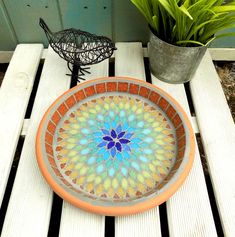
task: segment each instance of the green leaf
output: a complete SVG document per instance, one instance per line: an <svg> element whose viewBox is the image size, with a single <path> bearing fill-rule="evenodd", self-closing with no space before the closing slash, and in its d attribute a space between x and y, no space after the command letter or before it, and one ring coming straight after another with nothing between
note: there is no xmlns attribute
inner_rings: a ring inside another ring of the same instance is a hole
<svg viewBox="0 0 235 237"><path fill-rule="evenodd" d="M182 41L177 41L176 43L177 45L184 44L188 44L186 43L199 45L202 46L206 46L204 44L198 41L190 40L180 40Z"/></svg>
<svg viewBox="0 0 235 237"><path fill-rule="evenodd" d="M170 4L169 4L167 0L158 0L165 9L170 15L172 17L175 19L175 13L172 8Z"/></svg>
<svg viewBox="0 0 235 237"><path fill-rule="evenodd" d="M188 8L190 5L191 0L185 0L183 6L186 8Z"/></svg>
<svg viewBox="0 0 235 237"><path fill-rule="evenodd" d="M154 28L155 29L158 34L159 32L159 23L158 19L156 15L155 15L152 17Z"/></svg>
<svg viewBox="0 0 235 237"><path fill-rule="evenodd" d="M235 5L224 5L222 6L217 6L212 8L212 10L216 13L227 12L231 12L235 11Z"/></svg>
<svg viewBox="0 0 235 237"><path fill-rule="evenodd" d="M216 27L214 27L206 31L200 39L201 42L205 42L206 41L207 43L208 38L209 38L214 35L218 32L225 29L233 28L235 25L235 24L228 24L226 25L221 26L219 25Z"/></svg>
<svg viewBox="0 0 235 237"><path fill-rule="evenodd" d="M192 20L193 20L193 18L183 4L181 7L179 7L180 10Z"/></svg>
<svg viewBox="0 0 235 237"><path fill-rule="evenodd" d="M216 37L211 37L213 38L209 39L205 45L206 46L208 46L212 41L216 39Z"/></svg>
<svg viewBox="0 0 235 237"><path fill-rule="evenodd" d="M198 32L200 32L201 28L202 28L206 25L213 22L220 21L220 19L213 19L206 21L195 27L193 31L188 35L187 39L190 39L192 36L193 35L197 33Z"/></svg>

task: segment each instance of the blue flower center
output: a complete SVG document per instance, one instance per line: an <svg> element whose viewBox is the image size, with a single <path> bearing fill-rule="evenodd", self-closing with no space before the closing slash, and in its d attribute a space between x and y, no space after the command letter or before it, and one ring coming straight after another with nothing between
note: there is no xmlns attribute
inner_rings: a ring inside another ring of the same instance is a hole
<svg viewBox="0 0 235 237"><path fill-rule="evenodd" d="M105 129L103 129L101 130L103 135L102 140L103 141L96 146L99 147L106 147L106 150L111 153L109 154L113 157L115 157L119 152L120 154L123 150L127 151L131 151L131 150L128 144L132 142L131 141L130 139L133 134L126 132L128 131L123 131L122 126L119 124L116 128L112 128L110 131Z"/></svg>

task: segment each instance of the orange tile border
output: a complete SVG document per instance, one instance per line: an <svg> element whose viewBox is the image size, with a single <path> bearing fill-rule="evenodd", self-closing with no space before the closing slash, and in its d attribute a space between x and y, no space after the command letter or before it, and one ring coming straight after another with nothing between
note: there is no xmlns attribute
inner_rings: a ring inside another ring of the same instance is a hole
<svg viewBox="0 0 235 237"><path fill-rule="evenodd" d="M141 86L140 88L139 95L143 97L148 98L150 91L151 90L145 87Z"/></svg>
<svg viewBox="0 0 235 237"><path fill-rule="evenodd" d="M58 110L61 116L64 116L68 110L68 109L63 102L58 108L57 110Z"/></svg>
<svg viewBox="0 0 235 237"><path fill-rule="evenodd" d="M121 92L127 92L128 90L128 83L126 82L118 82L118 91Z"/></svg>
<svg viewBox="0 0 235 237"><path fill-rule="evenodd" d="M181 138L184 134L185 136L185 131L183 125L182 125L176 129L176 134L178 138Z"/></svg>
<svg viewBox="0 0 235 237"><path fill-rule="evenodd" d="M86 98L85 94L83 90L79 90L81 91L77 91L74 95L77 101L78 102L84 99L85 98Z"/></svg>
<svg viewBox="0 0 235 237"><path fill-rule="evenodd" d="M176 127L174 128L180 127L178 126L182 123L181 119L178 114L176 114L173 119L172 121L174 126Z"/></svg>
<svg viewBox="0 0 235 237"><path fill-rule="evenodd" d="M156 104L158 101L160 97L161 96L157 93L153 91L150 93L150 94L149 98L152 102Z"/></svg>
<svg viewBox="0 0 235 237"><path fill-rule="evenodd" d="M52 145L53 141L53 137L50 133L46 132L45 139L45 140L48 144Z"/></svg>
<svg viewBox="0 0 235 237"><path fill-rule="evenodd" d="M186 140L184 135L183 137L181 137L178 141L178 149L180 149L186 145Z"/></svg>
<svg viewBox="0 0 235 237"><path fill-rule="evenodd" d="M179 151L178 150L177 160L183 158L184 156L185 149L184 151L184 149Z"/></svg>
<svg viewBox="0 0 235 237"><path fill-rule="evenodd" d="M107 82L106 86L107 84L107 92L110 92L117 91L117 82Z"/></svg>
<svg viewBox="0 0 235 237"><path fill-rule="evenodd" d="M166 113L171 120L173 121L173 118L176 114L177 113L175 109L170 105L167 110ZM178 125L180 124L176 125L176 128Z"/></svg>
<svg viewBox="0 0 235 237"><path fill-rule="evenodd" d="M105 83L98 83L100 84L96 84L96 90L98 94L101 93L105 93L106 91Z"/></svg>
<svg viewBox="0 0 235 237"><path fill-rule="evenodd" d="M91 87L84 88L85 93L87 97L91 96L95 94L96 94L95 89L95 87L93 86L89 86Z"/></svg>
<svg viewBox="0 0 235 237"><path fill-rule="evenodd" d="M50 120L48 123L47 130L53 135L54 135L56 128L56 127Z"/></svg>
<svg viewBox="0 0 235 237"><path fill-rule="evenodd" d="M161 98L158 103L158 104L163 111L167 111L166 110L169 104L167 101L168 100L165 100L162 96Z"/></svg>
<svg viewBox="0 0 235 237"><path fill-rule="evenodd" d="M53 150L51 146L46 143L45 146L47 154L51 155L52 157L53 155Z"/></svg>
<svg viewBox="0 0 235 237"><path fill-rule="evenodd" d="M73 95L71 96L67 99L66 100L65 102L68 107L69 108L70 108L77 103L76 102L76 101Z"/></svg>
<svg viewBox="0 0 235 237"><path fill-rule="evenodd" d="M56 110L52 116L52 118L51 118L53 122L57 125L61 118L58 112Z"/></svg>
<svg viewBox="0 0 235 237"><path fill-rule="evenodd" d="M131 83L129 88L129 92L132 94L138 94L139 92L139 85L133 84Z"/></svg>

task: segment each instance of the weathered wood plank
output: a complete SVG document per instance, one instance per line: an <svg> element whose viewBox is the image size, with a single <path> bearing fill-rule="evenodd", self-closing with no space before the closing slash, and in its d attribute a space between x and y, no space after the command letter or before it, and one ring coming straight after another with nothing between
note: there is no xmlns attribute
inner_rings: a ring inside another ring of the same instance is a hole
<svg viewBox="0 0 235 237"><path fill-rule="evenodd" d="M192 116L191 119L194 132L195 133L200 133L198 126L197 119L195 116Z"/></svg>
<svg viewBox="0 0 235 237"><path fill-rule="evenodd" d="M0 64L3 63L9 63L14 53L14 51L0 51ZM41 59L45 59L48 49L43 49L41 57Z"/></svg>
<svg viewBox="0 0 235 237"><path fill-rule="evenodd" d="M116 44L117 50L114 52L115 56L115 75L118 76L124 76L131 77L144 80L146 81L145 70L143 58L143 53L142 44L140 43L118 43Z"/></svg>
<svg viewBox="0 0 235 237"><path fill-rule="evenodd" d="M45 59L48 51L48 49L44 49L43 52L41 59Z"/></svg>
<svg viewBox="0 0 235 237"><path fill-rule="evenodd" d="M94 236L99 237L103 237L104 235L105 217L100 215L96 215L91 213L85 212L82 210L73 206L67 202L63 202L62 212L60 230L59 236L64 237L76 237L74 236L89 237ZM95 65L92 65L90 69L90 74L87 74L83 77L88 80L101 77L108 76L108 65L109 61L107 60Z"/></svg>
<svg viewBox="0 0 235 237"><path fill-rule="evenodd" d="M158 207L153 209L146 212L128 216L118 217L115 220L115 236L120 237L132 237L130 236L141 237L145 236L148 237L160 237L161 235L160 222L159 211Z"/></svg>
<svg viewBox="0 0 235 237"><path fill-rule="evenodd" d="M4 1L0 1L0 20L1 24L0 31L0 50L11 50L15 49L17 43L17 39L9 17L7 13L7 11L5 7Z"/></svg>
<svg viewBox="0 0 235 237"><path fill-rule="evenodd" d="M57 1L36 1L32 0L22 1L8 0L3 2L4 3L12 23L16 35L19 42L26 42L30 43L35 42L42 42L46 45L48 45L48 40L47 40L43 31L39 25L39 18L42 17L46 21L53 32L55 32L62 29L60 14ZM26 15L28 17L22 17Z"/></svg>
<svg viewBox="0 0 235 237"><path fill-rule="evenodd" d="M22 128L20 136L21 135L22 136L26 136L26 134L27 134L30 122L30 119L24 119L24 120Z"/></svg>
<svg viewBox="0 0 235 237"><path fill-rule="evenodd" d="M31 122L28 129L28 133L25 140L12 192L8 207L2 232L2 237L24 236L29 236L40 237L47 236L52 204L52 190L45 181L40 172L37 163L35 155L35 142L36 132L40 121L47 107L61 94L70 86L70 77L66 76L67 70L66 62L54 53L52 49L49 49L43 69L31 117ZM27 59L30 64L33 65L32 60Z"/></svg>
<svg viewBox="0 0 235 237"><path fill-rule="evenodd" d="M147 26L147 24L143 16L142 15L131 2L132 1L123 0L119 0L117 1L113 1L113 9L112 20L113 38L116 42L123 41L127 42L128 41L137 41L142 42L145 44L148 42L149 38L149 30Z"/></svg>
<svg viewBox="0 0 235 237"><path fill-rule="evenodd" d="M209 52L212 58L212 60L219 61L235 61L235 49L233 48L209 48Z"/></svg>
<svg viewBox="0 0 235 237"><path fill-rule="evenodd" d="M115 217L115 237L121 237L130 236L141 237L145 236L152 237L161 236L160 221L159 215L159 211L158 207L150 210L143 213L124 217ZM115 76L128 76L138 78L146 81L145 74L143 56L142 43L117 43L116 46L118 49L115 53Z"/></svg>
<svg viewBox="0 0 235 237"><path fill-rule="evenodd" d="M87 74L83 77L87 80L95 79L98 78L103 77L107 77L109 72L109 59L107 59L101 62L102 63L95 64L90 66L90 69L87 70L91 73L89 74Z"/></svg>
<svg viewBox="0 0 235 237"><path fill-rule="evenodd" d="M90 32L95 34L102 35L109 37L112 37L112 1L107 0L91 1L84 0L74 1L69 1L59 0L59 1L64 28L71 28L71 27L79 29Z"/></svg>
<svg viewBox="0 0 235 237"><path fill-rule="evenodd" d="M59 236L64 237L92 237L90 236L99 237L103 237L104 235L105 217L103 216L97 215L87 212L75 207L70 204L66 202L64 202L63 207L61 223Z"/></svg>
<svg viewBox="0 0 235 237"><path fill-rule="evenodd" d="M1 140L0 145L0 155L1 159L0 166L0 204L2 201L9 174L14 156L20 133L22 127L27 106L32 89L35 77L40 60L41 55L43 47L41 44L37 44L33 45L18 45L16 49L10 64L6 72L0 91L0 136Z"/></svg>
<svg viewBox="0 0 235 237"><path fill-rule="evenodd" d="M215 226L211 209L205 181L202 167L198 150L196 146L196 153L194 163L189 175L184 183L181 187L167 202L167 213L168 217L169 227L170 236L186 236L184 237L193 236L206 236L210 237L213 236L217 236ZM166 91L178 101L185 110L189 117L190 117L189 105L188 104L183 84L176 85L165 83L159 80L152 76L152 83L160 87Z"/></svg>
<svg viewBox="0 0 235 237"><path fill-rule="evenodd" d="M220 83L209 53L207 52L202 60L193 80L191 81L190 86L199 127L209 167L212 182L224 232L227 237L235 237L235 187L234 183L235 177L235 128L231 114L228 106Z"/></svg>

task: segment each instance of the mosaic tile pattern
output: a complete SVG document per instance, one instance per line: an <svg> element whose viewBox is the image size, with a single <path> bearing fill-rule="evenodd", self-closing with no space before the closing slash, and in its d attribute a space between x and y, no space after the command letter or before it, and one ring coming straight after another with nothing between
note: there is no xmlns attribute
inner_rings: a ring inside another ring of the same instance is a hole
<svg viewBox="0 0 235 237"><path fill-rule="evenodd" d="M167 118L165 113L155 105L147 100L142 100L136 96L131 96L127 94L117 95L106 95L108 96L92 97L84 103L72 107L69 111L66 106L58 108L59 113L65 115L59 123L56 112L52 118L53 121L58 124L55 131L55 136L52 153L57 157L56 165L60 173L71 186L76 190L85 194L89 197L102 200L119 201L126 201L131 200L145 196L155 191L169 173L174 165L177 154L177 150L175 128L172 122ZM143 95L149 94L149 89L145 88L139 91ZM89 96L95 93L92 88L84 91ZM117 89L116 83L115 86L109 85L110 92ZM75 103L74 99L68 99L68 103L74 105ZM160 100L164 109L167 102ZM152 94L153 98L159 99L158 94ZM125 86L121 88L125 90Z"/></svg>
<svg viewBox="0 0 235 237"><path fill-rule="evenodd" d="M180 106L162 90L142 81L123 77L99 79L83 83L68 91L54 102L45 114L38 129L36 144L36 151L38 163L44 177L56 193L69 202L76 206L95 213L106 215L114 215L131 214L146 210L167 200L180 186L187 175L192 165L195 145L193 137L193 131L189 121Z"/></svg>

